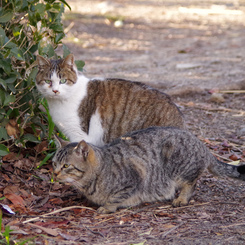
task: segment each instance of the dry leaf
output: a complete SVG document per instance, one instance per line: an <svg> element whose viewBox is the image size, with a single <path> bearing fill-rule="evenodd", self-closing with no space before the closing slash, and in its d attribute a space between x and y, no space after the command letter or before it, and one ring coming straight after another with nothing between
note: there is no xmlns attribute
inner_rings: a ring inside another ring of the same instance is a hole
<svg viewBox="0 0 245 245"><path fill-rule="evenodd" d="M175 217L171 214L164 212L159 212L155 213L156 216L163 217L173 218Z"/></svg>
<svg viewBox="0 0 245 245"><path fill-rule="evenodd" d="M8 135L10 136L14 136L12 137L17 138L20 132L18 126L17 122L13 119L11 119L5 127L6 130Z"/></svg>
<svg viewBox="0 0 245 245"><path fill-rule="evenodd" d="M21 154L19 154L12 152L2 157L2 160L5 162L10 162L22 159L23 157L23 155Z"/></svg>
<svg viewBox="0 0 245 245"><path fill-rule="evenodd" d="M33 167L33 162L31 162L31 160L27 158L23 158L22 160L19 160L14 163L14 167L25 170L27 170L27 171L32 169Z"/></svg>
<svg viewBox="0 0 245 245"><path fill-rule="evenodd" d="M29 223L27 224L31 226L42 230L48 234L53 236L57 236L60 234L54 229L46 228L41 226Z"/></svg>
<svg viewBox="0 0 245 245"><path fill-rule="evenodd" d="M5 194L5 197L9 200L15 205L13 206L23 206L23 207L25 206L25 202L22 197L13 193L8 193L10 194Z"/></svg>
<svg viewBox="0 0 245 245"><path fill-rule="evenodd" d="M38 154L42 152L47 150L48 148L48 141L44 141L42 142L34 147L34 148L37 152Z"/></svg>
<svg viewBox="0 0 245 245"><path fill-rule="evenodd" d="M229 159L233 160L231 161L236 161L240 159L241 159L238 155L234 154L233 154L229 156Z"/></svg>
<svg viewBox="0 0 245 245"><path fill-rule="evenodd" d="M3 192L5 194L3 195L14 193L19 193L19 189L18 186L14 185L10 185L6 187Z"/></svg>

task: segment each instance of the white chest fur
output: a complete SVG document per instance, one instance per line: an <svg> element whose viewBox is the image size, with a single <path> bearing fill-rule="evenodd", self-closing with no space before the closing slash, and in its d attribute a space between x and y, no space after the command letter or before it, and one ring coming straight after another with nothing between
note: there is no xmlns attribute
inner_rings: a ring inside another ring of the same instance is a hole
<svg viewBox="0 0 245 245"><path fill-rule="evenodd" d="M76 84L74 84L72 89L67 90L67 94L59 98L59 95L55 98L47 98L49 106L50 113L55 124L62 132L72 142L76 142L84 140L95 145L100 146L104 144L103 139L102 141L103 135L103 129L101 123L101 119L99 114L97 111L91 118L89 128L89 133L82 131L81 124L82 118L79 118L78 112L79 106L82 100L87 94L87 86L89 79L83 76L80 76Z"/></svg>

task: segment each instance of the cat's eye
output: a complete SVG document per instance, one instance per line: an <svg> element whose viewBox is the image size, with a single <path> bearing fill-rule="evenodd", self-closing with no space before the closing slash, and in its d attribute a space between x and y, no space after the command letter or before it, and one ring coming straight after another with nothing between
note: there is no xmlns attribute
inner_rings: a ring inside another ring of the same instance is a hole
<svg viewBox="0 0 245 245"><path fill-rule="evenodd" d="M68 164L64 164L63 166L64 168L68 168L70 166Z"/></svg>
<svg viewBox="0 0 245 245"><path fill-rule="evenodd" d="M48 84L51 84L51 80L46 80L44 81Z"/></svg>
<svg viewBox="0 0 245 245"><path fill-rule="evenodd" d="M62 84L66 83L67 80L65 79L61 79L60 82Z"/></svg>

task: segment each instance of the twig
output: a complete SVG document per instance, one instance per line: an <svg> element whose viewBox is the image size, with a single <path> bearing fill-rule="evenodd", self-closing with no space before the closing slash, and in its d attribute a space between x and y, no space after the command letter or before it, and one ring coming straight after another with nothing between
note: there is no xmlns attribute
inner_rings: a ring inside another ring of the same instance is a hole
<svg viewBox="0 0 245 245"><path fill-rule="evenodd" d="M204 203L191 205L189 205L178 207L174 207L175 211L177 209L192 208L191 207L201 206L210 205L211 203L212 202L208 202Z"/></svg>
<svg viewBox="0 0 245 245"><path fill-rule="evenodd" d="M60 234L55 230L50 228L46 228L41 226L29 223L28 225L32 226L33 227L38 228L42 230L50 235L54 236L58 236Z"/></svg>
<svg viewBox="0 0 245 245"><path fill-rule="evenodd" d="M226 90L222 91L219 91L219 93L223 93L224 95L224 93L228 94L237 93L237 94L241 93L245 93L245 90Z"/></svg>
<svg viewBox="0 0 245 245"><path fill-rule="evenodd" d="M245 111L243 110L236 110L223 107L215 108L211 108L205 107L198 105L189 105L188 103L180 102L179 105L187 107L191 107L192 108L204 110L209 111L218 111L231 112L236 113L245 114Z"/></svg>
<svg viewBox="0 0 245 245"><path fill-rule="evenodd" d="M211 151L213 155L216 155L214 156L219 157L224 160L231 162L231 159L229 159L218 154L213 151Z"/></svg>
<svg viewBox="0 0 245 245"><path fill-rule="evenodd" d="M227 228L235 226L245 225L245 223L235 223L237 224L233 224L225 226L221 226L220 228Z"/></svg>
<svg viewBox="0 0 245 245"><path fill-rule="evenodd" d="M166 235L167 235L178 228L184 224L184 222L182 222L182 223L172 228L166 232L161 235L160 236L162 240Z"/></svg>
<svg viewBox="0 0 245 245"><path fill-rule="evenodd" d="M133 212L135 215L135 213L139 213L139 212L143 211L148 208L155 208L156 207L161 208L160 205L163 205L161 203L157 203L155 204L146 206L139 209ZM171 205L169 205L162 207L162 208L166 208L166 209L172 207Z"/></svg>
<svg viewBox="0 0 245 245"><path fill-rule="evenodd" d="M104 235L100 232L94 231L89 228L85 226L84 227L92 233L96 235L99 235L103 237L104 239Z"/></svg>
<svg viewBox="0 0 245 245"><path fill-rule="evenodd" d="M240 203L226 202L217 202L213 201L215 202L209 202L197 204L192 205L188 205L179 207L175 207L174 209L179 209L190 208L199 206L212 205L222 204L223 205L240 205Z"/></svg>
<svg viewBox="0 0 245 245"><path fill-rule="evenodd" d="M61 212L66 211L72 209L78 209L78 208L91 210L94 211L95 211L94 209L82 206L69 206L71 207L67 207L59 209L43 215L35 217L36 218L32 218L23 222L23 224L38 220L41 218L51 215Z"/></svg>

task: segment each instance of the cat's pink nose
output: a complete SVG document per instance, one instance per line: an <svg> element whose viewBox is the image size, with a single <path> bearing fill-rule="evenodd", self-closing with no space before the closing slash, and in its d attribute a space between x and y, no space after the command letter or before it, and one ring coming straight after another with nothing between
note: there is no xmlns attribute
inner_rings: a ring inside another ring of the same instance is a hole
<svg viewBox="0 0 245 245"><path fill-rule="evenodd" d="M53 90L53 91L56 95L59 91L57 90Z"/></svg>

